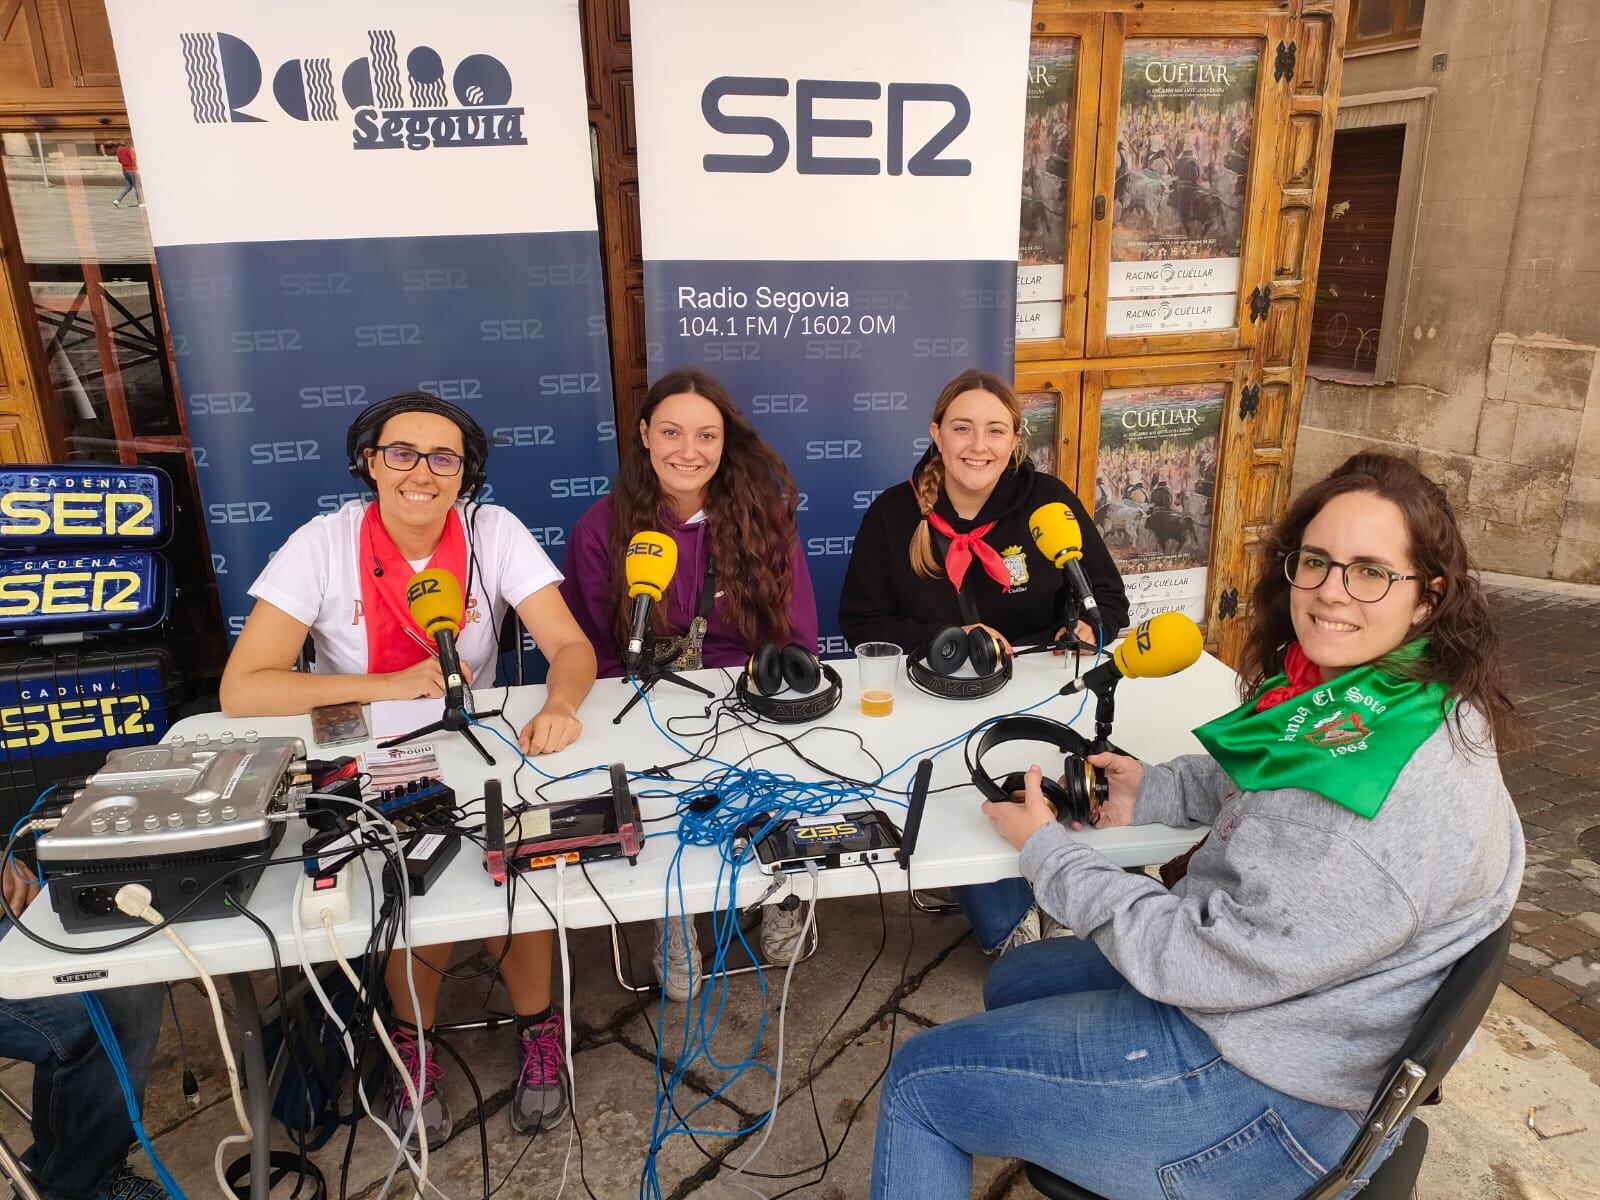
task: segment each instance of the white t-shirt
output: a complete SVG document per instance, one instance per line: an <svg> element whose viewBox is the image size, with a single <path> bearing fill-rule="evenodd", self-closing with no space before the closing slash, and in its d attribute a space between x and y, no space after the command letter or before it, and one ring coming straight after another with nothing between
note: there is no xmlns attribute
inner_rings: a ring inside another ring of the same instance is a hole
<svg viewBox="0 0 1600 1200"><path fill-rule="evenodd" d="M316 672L363 675L369 670L359 571L372 569L372 564L359 562L360 533L368 501L350 501L335 512L313 518L294 532L253 583L248 594L273 605L309 627L316 649ZM561 583L562 576L524 525L505 508L493 505L475 506L470 518L458 504L468 544L471 591L466 598L466 620L457 641L459 654L478 687L493 683L498 634L508 606L514 608L539 589ZM413 571L425 568L427 562L412 562Z"/></svg>

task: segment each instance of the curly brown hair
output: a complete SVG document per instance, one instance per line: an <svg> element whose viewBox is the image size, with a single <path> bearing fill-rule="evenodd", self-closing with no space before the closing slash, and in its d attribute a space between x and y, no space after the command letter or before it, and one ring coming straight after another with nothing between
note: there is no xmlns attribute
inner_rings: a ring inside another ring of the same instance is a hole
<svg viewBox="0 0 1600 1200"><path fill-rule="evenodd" d="M659 404L671 395L695 394L711 402L722 416L724 435L721 461L706 487L705 512L724 617L749 648L789 640L788 618L794 587L791 564L797 540L797 488L783 460L764 442L717 379L699 368L683 367L665 374L650 388L638 414L640 431L623 438L608 531L611 578L623 580L625 551L635 533L658 526L664 496L641 435ZM620 646L629 640L629 611L622 592L613 588L612 632ZM656 605L653 620L657 634L668 634L664 605Z"/></svg>
<svg viewBox="0 0 1600 1200"><path fill-rule="evenodd" d="M984 391L999 399L1009 414L1019 439L1012 455L1011 469L1018 467L1027 453L1026 443L1021 437L1023 422L1020 403L1012 386L997 375L970 368L949 381L939 393L931 417L931 424L941 425L947 411L956 398L969 391ZM919 510L924 518L934 507L943 488L944 466L938 446L930 443L927 460L913 483ZM911 565L916 574L925 578L936 578L943 573L933 554L929 524L923 519L913 532L909 550Z"/></svg>
<svg viewBox="0 0 1600 1200"><path fill-rule="evenodd" d="M1365 451L1349 458L1327 477L1303 491L1281 517L1262 546L1264 556L1253 594L1253 623L1240 668L1241 695L1248 699L1257 694L1266 680L1282 671L1288 648L1295 639L1290 613L1290 586L1282 566L1287 555L1300 548L1303 531L1330 500L1345 493L1370 493L1395 503L1404 515L1414 569L1430 582L1424 587L1430 610L1413 632L1429 639L1425 656L1385 664L1395 675L1447 685L1451 695L1475 708L1487 721L1496 747L1504 751L1516 739L1513 706L1506 689L1499 631L1490 612L1453 509L1442 488L1406 459ZM1460 745L1465 743L1458 703L1450 734Z"/></svg>

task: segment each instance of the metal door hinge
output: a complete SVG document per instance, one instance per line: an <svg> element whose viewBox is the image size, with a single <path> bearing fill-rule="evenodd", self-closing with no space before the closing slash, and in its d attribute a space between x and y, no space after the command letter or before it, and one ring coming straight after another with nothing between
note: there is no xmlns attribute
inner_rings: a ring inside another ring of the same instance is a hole
<svg viewBox="0 0 1600 1200"><path fill-rule="evenodd" d="M1248 298L1249 310L1249 317L1252 324L1264 319L1268 315L1272 290L1272 286L1270 282L1254 289Z"/></svg>
<svg viewBox="0 0 1600 1200"><path fill-rule="evenodd" d="M1106 214L1106 197L1102 194L1097 194L1094 200L1094 220L1101 220L1105 218Z"/></svg>
<svg viewBox="0 0 1600 1200"><path fill-rule="evenodd" d="M1292 41L1286 43L1281 41L1277 47L1273 71L1274 81L1280 81L1293 76L1296 62L1297 52L1296 43Z"/></svg>
<svg viewBox="0 0 1600 1200"><path fill-rule="evenodd" d="M1241 420L1251 418L1258 409L1260 396L1260 388L1258 384L1250 384L1242 388L1240 393L1239 414Z"/></svg>

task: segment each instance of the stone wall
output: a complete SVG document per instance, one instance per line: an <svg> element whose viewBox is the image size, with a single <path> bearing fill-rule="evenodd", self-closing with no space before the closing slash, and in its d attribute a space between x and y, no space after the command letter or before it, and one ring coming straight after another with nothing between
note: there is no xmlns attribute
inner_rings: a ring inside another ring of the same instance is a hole
<svg viewBox="0 0 1600 1200"><path fill-rule="evenodd" d="M1600 583L1600 114L1595 60L1600 51L1600 5L1588 0L1436 0L1427 7L1421 47L1346 60L1345 97L1423 87L1435 88L1413 258L1404 295L1386 302L1404 305L1397 381L1380 385L1308 378L1294 474L1297 491L1360 447L1386 448L1416 460L1450 492L1480 565L1492 571Z"/></svg>

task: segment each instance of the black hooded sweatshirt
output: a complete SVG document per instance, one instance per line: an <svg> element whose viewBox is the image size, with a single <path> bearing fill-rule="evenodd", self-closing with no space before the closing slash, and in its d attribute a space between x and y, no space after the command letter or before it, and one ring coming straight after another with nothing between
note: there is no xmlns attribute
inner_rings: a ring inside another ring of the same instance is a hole
<svg viewBox="0 0 1600 1200"><path fill-rule="evenodd" d="M1104 619L1103 641L1109 642L1127 622L1130 606L1117 568L1089 515L1073 492L1059 478L1036 471L1030 460L1003 473L976 519L960 519L942 490L934 508L958 534L994 520L995 526L982 540L1003 555L1014 582L1002 589L974 557L963 580L968 616L942 567L947 540L934 533L933 548L942 571L932 579L917 575L910 564L909 549L912 536L922 519L913 484L928 460L926 453L909 480L885 491L870 506L857 533L840 597L839 624L852 646L875 639L897 644L910 653L945 627L981 622L995 628L1014 645L1043 643L1059 628L1071 594L1065 577L1037 547L1030 534L1028 517L1038 506L1055 501L1065 502L1079 521L1083 540L1082 566Z"/></svg>

